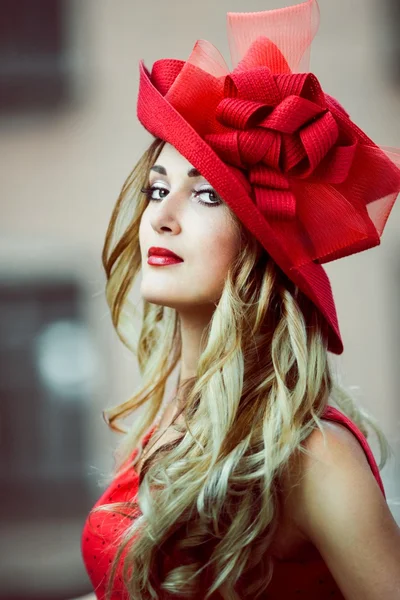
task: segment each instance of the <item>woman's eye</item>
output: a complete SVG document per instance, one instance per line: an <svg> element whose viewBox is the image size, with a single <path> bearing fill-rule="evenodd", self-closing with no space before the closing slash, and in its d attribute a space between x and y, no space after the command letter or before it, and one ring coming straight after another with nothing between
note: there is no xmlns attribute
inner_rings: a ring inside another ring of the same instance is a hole
<svg viewBox="0 0 400 600"><path fill-rule="evenodd" d="M141 192L145 194L147 196L148 200L159 200L165 197L165 196L168 192L169 191L165 188L154 186L149 186L151 187L141 189ZM158 196L153 195L158 192ZM161 194L165 192L166 194L164 195Z"/></svg>
<svg viewBox="0 0 400 600"><path fill-rule="evenodd" d="M206 198L208 195L208 201L204 200L200 200L201 203L207 205L212 206L221 204L221 200L213 189L204 189L202 190L193 190L194 193L196 197L201 197L205 196Z"/></svg>

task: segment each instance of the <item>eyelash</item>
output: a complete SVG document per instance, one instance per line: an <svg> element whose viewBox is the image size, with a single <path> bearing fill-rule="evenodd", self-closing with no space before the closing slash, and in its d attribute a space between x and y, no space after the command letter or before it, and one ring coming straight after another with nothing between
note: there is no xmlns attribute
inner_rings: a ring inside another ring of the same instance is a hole
<svg viewBox="0 0 400 600"><path fill-rule="evenodd" d="M201 204L210 207L219 206L222 202L218 198L214 190L212 188L208 189L203 189L198 191L193 189L191 190L197 199L198 196L204 194L204 193L209 194L214 194L217 198L217 202L206 202L199 199L197 201ZM149 201L159 201L163 198L152 198L151 196L154 190L169 191L165 189L167 188L156 186L152 186L145 188L147 187L141 189L141 192L144 193Z"/></svg>

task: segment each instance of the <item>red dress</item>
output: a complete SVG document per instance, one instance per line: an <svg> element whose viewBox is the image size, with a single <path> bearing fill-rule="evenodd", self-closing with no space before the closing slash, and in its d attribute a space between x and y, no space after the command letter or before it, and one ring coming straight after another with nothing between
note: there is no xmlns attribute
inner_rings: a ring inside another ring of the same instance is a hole
<svg viewBox="0 0 400 600"><path fill-rule="evenodd" d="M273 576L263 600L287 600L303 598L309 600L344 599L327 566L317 551L314 557L306 556L303 560L298 557L296 561L275 559L275 563ZM116 513L99 512L89 516L85 523L82 536L82 550L83 560L98 600L104 600L106 576L115 553L114 543L118 534L130 523L131 520ZM133 469L123 475L117 475L113 481L94 505L130 500L137 491L139 478ZM350 419L334 407L327 407L322 418L344 424L356 437L364 450L373 474L384 496L385 492L376 461L364 435ZM121 576L117 575L113 589L112 600L127 600L128 596L124 590ZM154 426L144 438L144 445L148 442L155 428ZM136 448L133 457L138 452Z"/></svg>

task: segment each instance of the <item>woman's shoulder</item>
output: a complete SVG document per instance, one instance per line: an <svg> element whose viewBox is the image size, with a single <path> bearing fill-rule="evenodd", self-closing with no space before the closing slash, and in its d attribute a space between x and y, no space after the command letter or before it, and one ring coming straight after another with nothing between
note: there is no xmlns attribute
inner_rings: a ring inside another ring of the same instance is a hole
<svg viewBox="0 0 400 600"><path fill-rule="evenodd" d="M348 429L344 423L347 417L332 407L328 407L323 415L331 417L322 419L322 431L316 428L301 445L306 453L298 452L293 454L280 480L282 507L280 519L280 529L277 533L272 549L274 555L280 559L291 560L301 556L303 561L308 554L314 560L316 551L313 544L306 534L303 527L303 517L313 502L309 495L314 495L319 486L325 485L324 476L328 472L332 473L332 465L341 465L345 472L349 461L349 455L360 464L360 468L370 469L365 453L356 436Z"/></svg>
<svg viewBox="0 0 400 600"><path fill-rule="evenodd" d="M338 463L339 459L347 461L356 459L362 468L370 470L370 464L367 457L364 446L361 442L360 436L355 434L343 421L322 419L322 431L316 428L305 441L304 446L307 452L303 457L302 465L303 469L313 468L317 461L327 466L332 463L345 465L343 463ZM365 441L364 435L360 432Z"/></svg>
<svg viewBox="0 0 400 600"><path fill-rule="evenodd" d="M372 472L384 493L378 467L371 449L365 436L353 421L339 410L331 406L327 406L321 420L321 429L315 428L302 444L303 451L296 452L290 463L290 467L285 474L287 485L291 486L295 479L303 478L310 471L325 467L326 468L330 465L346 467L348 463L357 464L362 468Z"/></svg>
<svg viewBox="0 0 400 600"><path fill-rule="evenodd" d="M322 417L325 429L331 433L332 442L334 442L335 433L339 441L352 452L352 457L358 458L360 465L371 471L384 497L386 498L385 491L379 469L374 455L365 435L353 421L346 415L336 408L331 406L327 406ZM315 440L311 440L310 443L315 443Z"/></svg>
<svg viewBox="0 0 400 600"><path fill-rule="evenodd" d="M282 488L285 505L285 509L291 513L295 522L300 524L307 502L310 502L310 490L316 491L322 486L334 486L336 482L347 480L351 487L363 474L371 479L375 479L384 497L384 490L378 467L371 449L364 435L354 423L345 415L333 407L328 407L321 422L321 429L315 428L302 445L304 451L296 452L291 459L287 469L282 478Z"/></svg>

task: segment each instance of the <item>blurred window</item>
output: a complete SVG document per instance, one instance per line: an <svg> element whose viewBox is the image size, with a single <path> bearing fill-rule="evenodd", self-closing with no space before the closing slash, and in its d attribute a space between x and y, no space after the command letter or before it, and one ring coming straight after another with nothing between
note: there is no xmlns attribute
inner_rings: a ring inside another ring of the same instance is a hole
<svg viewBox="0 0 400 600"><path fill-rule="evenodd" d="M66 3L61 0L1 0L0 21L0 112L39 109L44 110L59 106L68 100L69 81L66 54L66 37L65 26L67 21L64 14Z"/></svg>

